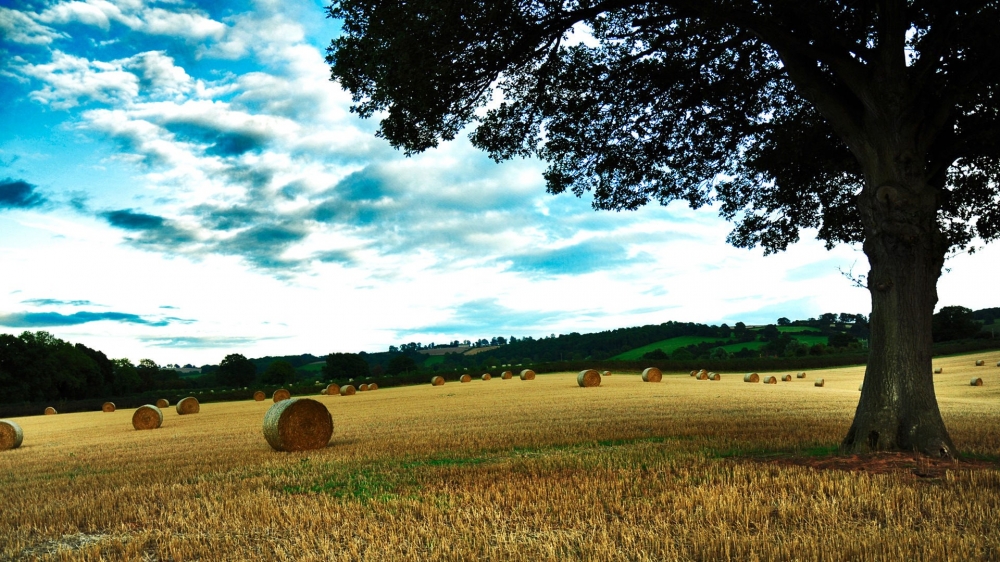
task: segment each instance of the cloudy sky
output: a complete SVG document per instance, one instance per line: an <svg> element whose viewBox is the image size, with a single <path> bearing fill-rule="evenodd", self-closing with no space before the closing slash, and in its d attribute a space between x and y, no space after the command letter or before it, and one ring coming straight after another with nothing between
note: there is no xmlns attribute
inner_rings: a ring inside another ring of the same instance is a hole
<svg viewBox="0 0 1000 562"><path fill-rule="evenodd" d="M0 333L41 329L102 350L112 357L151 358L161 363L215 363L232 351L254 356L345 351L381 351L393 344L593 331L668 321L761 323L833 312L869 312L868 296L842 276L839 270L868 271L861 249L844 246L828 252L808 233L788 252L771 257L725 245L729 226L710 208L692 211L681 204L620 213L593 211L587 198L545 195L540 162L522 160L496 165L462 139L408 159L372 135L376 125L349 114L349 95L329 79L323 51L339 28L314 0L214 2L119 0L52 1L2 0L0 18ZM955 256L940 284L941 305L997 306L986 283L1000 253L991 247L975 254Z"/></svg>

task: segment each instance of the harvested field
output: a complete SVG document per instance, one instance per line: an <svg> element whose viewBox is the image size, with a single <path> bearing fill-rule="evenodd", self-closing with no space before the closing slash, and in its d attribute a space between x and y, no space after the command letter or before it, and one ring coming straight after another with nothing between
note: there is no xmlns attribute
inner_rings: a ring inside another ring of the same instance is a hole
<svg viewBox="0 0 1000 562"><path fill-rule="evenodd" d="M969 356L938 359L945 373L934 378L942 412L957 448L973 460L955 464L923 461L899 454L866 458L830 456L850 425L864 368L816 370L827 386L815 389L810 379L771 386L743 384L741 373L724 372L713 385L668 372L660 384L643 383L638 373L619 373L602 381L600 391L582 392L573 373L538 375L532 385L426 385L387 388L359 400L317 395L333 416L337 429L328 447L303 452L275 453L261 434L264 411L254 401L203 404L198 416L173 416L157 431L135 431L125 417L92 412L16 418L25 435L20 448L0 452L5 507L0 513L0 560L543 560L993 560L1000 548L1000 370L977 368ZM984 378L983 387L968 386L972 375ZM1000 353L979 353L995 363Z"/></svg>

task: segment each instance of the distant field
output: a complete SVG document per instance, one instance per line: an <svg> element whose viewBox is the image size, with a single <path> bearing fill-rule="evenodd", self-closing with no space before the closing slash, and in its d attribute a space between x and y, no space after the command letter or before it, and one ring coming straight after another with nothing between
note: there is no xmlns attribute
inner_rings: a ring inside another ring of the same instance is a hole
<svg viewBox="0 0 1000 562"><path fill-rule="evenodd" d="M790 333L803 332L819 332L814 328L806 326L776 326L780 333L781 332L785 333L786 332Z"/></svg>
<svg viewBox="0 0 1000 562"><path fill-rule="evenodd" d="M611 358L613 360L640 360L645 353L660 349L669 355L677 349L704 342L721 341L716 338L708 338L696 336L681 336L660 341L622 353ZM754 341L752 342L738 343L726 345L720 345L728 352L733 353L745 348L752 350L757 350L764 346L766 342ZM792 335L795 339L804 344L810 346L820 343L827 344L827 337L820 335ZM793 330L782 330L794 333L803 330L797 330L792 326Z"/></svg>
<svg viewBox="0 0 1000 562"><path fill-rule="evenodd" d="M499 380L389 388L350 396L313 396L328 407L335 420L334 438L326 449L299 453L274 453L262 438L261 421L271 402L203 403L200 415L181 416L167 409L162 429L140 432L130 428L131 410L18 418L25 435L21 449L0 452L0 560L514 560L519 561L596 560L995 560L1000 548L1000 370L996 351L934 360L945 372L934 379L944 418L959 451L986 461L988 468L971 471L962 463L934 477L920 478L907 468L880 473L814 469L780 462L788 457L825 459L847 431L858 399L863 367L810 371L806 379L772 385L742 383L741 373L723 373L721 382L699 381L686 375L665 376L662 383L643 383L635 373L606 376L599 388L578 388L575 373L540 375L535 381ZM984 377L984 387L968 386L971 375ZM822 389L812 385L819 376L827 381ZM989 367L972 366L981 357Z"/></svg>
<svg viewBox="0 0 1000 562"><path fill-rule="evenodd" d="M312 372L321 372L326 363L325 362L318 362L307 364L303 366L297 368L296 370L300 370Z"/></svg>
<svg viewBox="0 0 1000 562"><path fill-rule="evenodd" d="M431 355L421 364L425 367L429 367L438 364L444 363L445 359L444 355Z"/></svg>

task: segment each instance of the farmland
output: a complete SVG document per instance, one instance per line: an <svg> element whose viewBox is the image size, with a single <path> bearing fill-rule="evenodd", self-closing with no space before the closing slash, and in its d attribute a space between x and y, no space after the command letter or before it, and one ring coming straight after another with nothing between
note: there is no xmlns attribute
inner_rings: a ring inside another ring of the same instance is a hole
<svg viewBox="0 0 1000 562"><path fill-rule="evenodd" d="M695 336L680 336L656 342L613 356L612 360L639 360L645 354L658 349L669 355L678 349L706 342L718 341L718 338ZM807 346L827 343L828 337L817 333L806 327L780 327L778 331L789 333L794 339ZM750 341L746 342L719 345L729 353L734 353L744 348L751 350L761 349L767 343L763 341ZM809 332L804 334L800 332Z"/></svg>
<svg viewBox="0 0 1000 562"><path fill-rule="evenodd" d="M416 559L439 560L628 560L799 559L803 560L996 559L1000 550L1000 470L1000 385L999 352L935 359L944 372L935 378L941 409L956 445L969 460L944 467L903 459L894 470L819 470L805 465L826 463L850 424L864 370L856 367L809 372L807 379L773 385L745 384L738 373L723 373L721 382L698 381L686 375L666 375L662 383L642 383L637 374L613 374L597 388L577 388L574 373L540 375L535 381L498 380L384 389L352 396L314 397L329 407L335 422L334 438L326 449L300 453L274 453L261 437L261 420L271 401L203 404L199 415L179 416L169 408L160 430L133 431L130 410L16 418L26 434L22 448L0 453L4 508L0 513L0 559L27 560L369 560ZM984 378L984 387L969 386L972 374ZM985 359L987 367L973 367L974 359ZM822 376L825 388L812 386Z"/></svg>

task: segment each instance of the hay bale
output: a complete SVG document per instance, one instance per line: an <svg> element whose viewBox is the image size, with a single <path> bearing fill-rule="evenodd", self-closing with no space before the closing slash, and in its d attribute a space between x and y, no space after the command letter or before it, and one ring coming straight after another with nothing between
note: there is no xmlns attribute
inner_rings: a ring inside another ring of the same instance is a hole
<svg viewBox="0 0 1000 562"><path fill-rule="evenodd" d="M272 395L272 399L275 404L280 401L289 399L291 396L290 392L286 389L276 389Z"/></svg>
<svg viewBox="0 0 1000 562"><path fill-rule="evenodd" d="M985 360L978 360L975 362L975 366L985 366Z"/></svg>
<svg viewBox="0 0 1000 562"><path fill-rule="evenodd" d="M363 383L358 386L358 391L361 392L367 392L369 389L369 385L365 383Z"/></svg>
<svg viewBox="0 0 1000 562"><path fill-rule="evenodd" d="M822 378L815 381L814 384L815 387L823 387L825 384L825 379L822 379Z"/></svg>
<svg viewBox="0 0 1000 562"><path fill-rule="evenodd" d="M528 369L524 369L526 370L522 370L519 376L521 380L535 380L535 371Z"/></svg>
<svg viewBox="0 0 1000 562"><path fill-rule="evenodd" d="M859 384L859 391L862 391L863 389L863 383Z"/></svg>
<svg viewBox="0 0 1000 562"><path fill-rule="evenodd" d="M321 391L321 395L327 395L327 389L325 388L324 387Z"/></svg>
<svg viewBox="0 0 1000 562"><path fill-rule="evenodd" d="M662 372L658 368L650 367L643 370L642 375L642 380L645 382L661 382L662 376Z"/></svg>
<svg viewBox="0 0 1000 562"><path fill-rule="evenodd" d="M330 383L326 388L326 394L330 396L339 395L340 389L339 385L334 383Z"/></svg>
<svg viewBox="0 0 1000 562"><path fill-rule="evenodd" d="M796 378L798 378L802 379L806 378L806 373L804 372L799 372L796 374Z"/></svg>
<svg viewBox="0 0 1000 562"><path fill-rule="evenodd" d="M696 370L692 370L690 373L691 378L692 377L696 377L698 372Z"/></svg>
<svg viewBox="0 0 1000 562"><path fill-rule="evenodd" d="M763 382L765 384L777 384L777 379L775 376L771 375L772 376L765 376Z"/></svg>
<svg viewBox="0 0 1000 562"><path fill-rule="evenodd" d="M279 401L270 407L263 420L263 434L270 446L277 451L297 451L319 449L326 447L332 437L334 426L330 412L322 403L308 398L296 398Z"/></svg>
<svg viewBox="0 0 1000 562"><path fill-rule="evenodd" d="M260 401L264 401L266 397L266 395L263 391L257 390L259 391L255 391L253 396L254 400L260 402Z"/></svg>
<svg viewBox="0 0 1000 562"><path fill-rule="evenodd" d="M602 377L611 376L611 371L606 370L601 372Z"/></svg>
<svg viewBox="0 0 1000 562"><path fill-rule="evenodd" d="M760 381L759 375L756 373L747 373L744 377L744 382L752 383L756 383Z"/></svg>
<svg viewBox="0 0 1000 562"><path fill-rule="evenodd" d="M55 408L51 407L46 407L45 411L44 409L44 414L47 415L53 415L57 414L57 412Z"/></svg>
<svg viewBox="0 0 1000 562"><path fill-rule="evenodd" d="M471 376L468 374L462 374L460 378L460 382L462 383L466 383L471 381Z"/></svg>
<svg viewBox="0 0 1000 562"><path fill-rule="evenodd" d="M577 382L580 387L596 387L601 385L601 375L597 370L591 369L583 370L578 373Z"/></svg>
<svg viewBox="0 0 1000 562"><path fill-rule="evenodd" d="M20 426L15 422L7 420L0 420L0 450L8 450L17 448L22 444L23 438L23 432Z"/></svg>
<svg viewBox="0 0 1000 562"><path fill-rule="evenodd" d="M481 376L481 380L486 381L492 380L491 379L492 377L490 373L485 373Z"/></svg>
<svg viewBox="0 0 1000 562"><path fill-rule="evenodd" d="M346 385L342 387L341 386L339 392L341 396L348 396L356 394L356 388L352 385Z"/></svg>
<svg viewBox="0 0 1000 562"><path fill-rule="evenodd" d="M375 383L369 383L368 387L369 389L369 391L377 390L379 388L377 384Z"/></svg>
<svg viewBox="0 0 1000 562"><path fill-rule="evenodd" d="M933 371L934 374L942 374L943 372L943 368L939 367L937 369L936 367Z"/></svg>
<svg viewBox="0 0 1000 562"><path fill-rule="evenodd" d="M709 375L706 371L702 370L703 371L699 371L696 377L696 380L708 380L709 376Z"/></svg>
<svg viewBox="0 0 1000 562"><path fill-rule="evenodd" d="M721 380L721 376L720 374L715 372L712 372L708 374L708 380L717 381Z"/></svg>
<svg viewBox="0 0 1000 562"><path fill-rule="evenodd" d="M102 412L110 413L115 411L116 408L114 403L112 402L105 402L102 406Z"/></svg>
<svg viewBox="0 0 1000 562"><path fill-rule="evenodd" d="M973 377L970 382L971 387L972 386L983 386L983 381L981 378L977 377Z"/></svg>
<svg viewBox="0 0 1000 562"><path fill-rule="evenodd" d="M781 380L784 382L789 382L792 380L792 376L791 374L787 374L783 376Z"/></svg>
<svg viewBox="0 0 1000 562"><path fill-rule="evenodd" d="M166 408L170 406L169 400L161 398L156 401L156 406L161 409Z"/></svg>
<svg viewBox="0 0 1000 562"><path fill-rule="evenodd" d="M501 379L504 380L512 379L513 373L510 371L504 371L501 376Z"/></svg>
<svg viewBox="0 0 1000 562"><path fill-rule="evenodd" d="M444 385L445 381L443 377L441 376L435 376L431 378L431 383L433 386L437 386Z"/></svg>
<svg viewBox="0 0 1000 562"><path fill-rule="evenodd" d="M200 405L198 401L195 397L186 397L178 402L175 408L179 415L194 414L200 412Z"/></svg>
<svg viewBox="0 0 1000 562"><path fill-rule="evenodd" d="M163 420L163 415L162 411L159 407L152 405L145 405L136 409L132 417L132 425L137 430L151 430L161 427Z"/></svg>
<svg viewBox="0 0 1000 562"><path fill-rule="evenodd" d="M701 369L701 371L700 369L695 377L700 379L702 375L707 374L707 371L704 369Z"/></svg>

